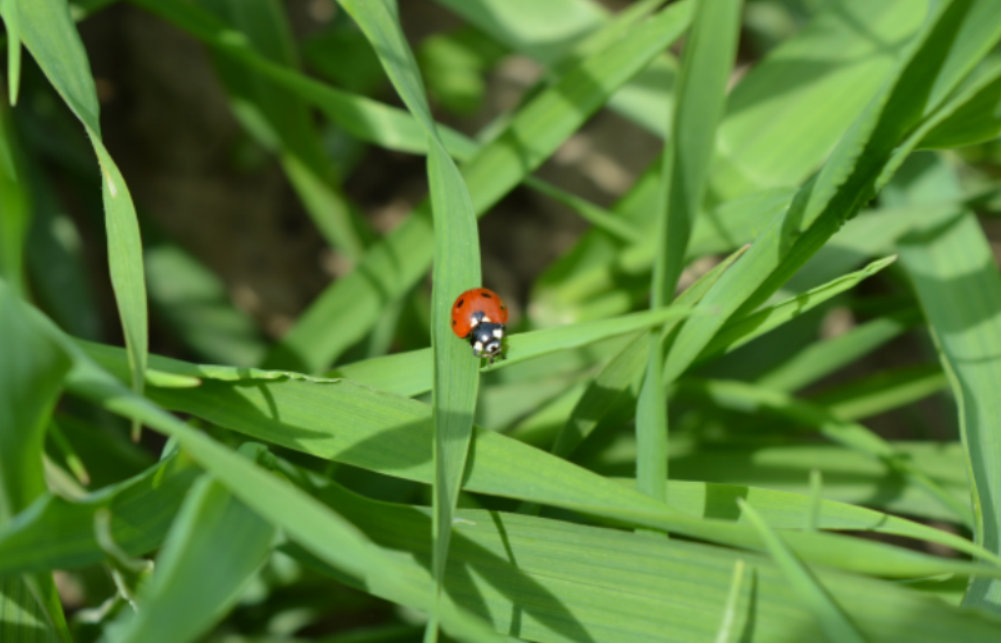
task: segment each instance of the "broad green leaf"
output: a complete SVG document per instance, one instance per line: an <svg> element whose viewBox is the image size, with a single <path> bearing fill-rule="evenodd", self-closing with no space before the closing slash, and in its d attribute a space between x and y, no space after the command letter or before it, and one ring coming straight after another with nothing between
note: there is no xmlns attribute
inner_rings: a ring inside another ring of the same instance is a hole
<svg viewBox="0 0 1001 643"><path fill-rule="evenodd" d="M227 491L223 485L204 475L190 490L157 557L154 575L143 586L139 596L137 613L122 621L122 628L114 632L115 640L125 642L170 642L182 640L198 640L219 620L238 598L238 592L259 567L270 552L275 529Z"/></svg>
<svg viewBox="0 0 1001 643"><path fill-rule="evenodd" d="M431 443L430 408L421 403L357 386L346 380L323 383L289 379L236 382L208 381L194 389L150 389L154 399L166 407L188 413L263 441L400 478L430 483L433 478ZM465 490L560 507L633 525L671 531L728 545L758 548L757 537L742 526L689 518L657 502L553 456L496 433L477 430ZM935 574L945 569L973 571L965 564L937 560L914 552L863 541L820 534L790 534L788 543L805 559L889 576ZM336 416L329 415L330 407L340 410ZM121 357L109 361L121 363Z"/></svg>
<svg viewBox="0 0 1001 643"><path fill-rule="evenodd" d="M680 4L671 6L634 29L629 36L586 58L572 68L555 84L538 95L515 114L503 132L477 152L461 169L477 215L483 213L509 191L530 171L539 165L597 109L603 104L607 97L681 34L687 22L691 4ZM376 320L385 303L407 291L424 273L429 261L432 242L427 202L366 254L354 272L341 278L319 297L298 321L266 364L294 364L309 372L321 369L345 349L362 338ZM352 315L338 314L350 306Z"/></svg>
<svg viewBox="0 0 1001 643"><path fill-rule="evenodd" d="M534 641L584 640L608 641L652 639L674 641L708 640L715 632L730 585L734 562L744 560L754 581L743 584L741 605L750 613L743 632L748 640L785 640L791 636L818 639L822 634L778 568L759 554L721 549L690 541L652 538L645 534L500 512L460 509L454 548L464 567L450 567L446 586L453 595L467 596L498 629ZM969 614L895 584L819 569L816 574L866 631L881 639L930 640L957 635L959 627L974 639L990 640L996 634L997 622L981 614L979 622L969 619ZM427 530L430 519L427 509L374 502L322 481L306 478L299 483L342 512L378 543L421 561L428 555L425 542L411 537ZM766 504L753 488L749 499L769 521L782 521L779 497ZM718 495L720 508L733 518L739 517L733 499L748 491L732 490L737 496ZM924 618L901 617L921 608ZM669 497L685 498L686 494L670 490Z"/></svg>

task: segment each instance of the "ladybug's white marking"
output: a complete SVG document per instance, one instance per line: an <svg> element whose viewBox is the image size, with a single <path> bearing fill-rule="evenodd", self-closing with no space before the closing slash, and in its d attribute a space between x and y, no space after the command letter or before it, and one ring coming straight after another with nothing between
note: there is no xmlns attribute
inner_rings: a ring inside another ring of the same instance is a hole
<svg viewBox="0 0 1001 643"><path fill-rule="evenodd" d="M499 327L494 329L492 333L494 337L499 339L503 337L504 332L502 328Z"/></svg>
<svg viewBox="0 0 1001 643"><path fill-rule="evenodd" d="M484 314L481 319L480 321L486 323L491 323L491 319L486 315Z"/></svg>

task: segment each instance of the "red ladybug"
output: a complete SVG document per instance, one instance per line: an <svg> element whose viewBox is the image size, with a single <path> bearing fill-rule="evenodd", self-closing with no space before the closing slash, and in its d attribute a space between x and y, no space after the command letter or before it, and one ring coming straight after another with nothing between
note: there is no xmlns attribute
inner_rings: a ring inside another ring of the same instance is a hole
<svg viewBox="0 0 1001 643"><path fill-rule="evenodd" d="M451 327L458 337L469 340L476 357L487 357L492 363L502 350L502 342L508 317L507 307L496 293L486 288L474 288L460 294L453 305L451 313Z"/></svg>

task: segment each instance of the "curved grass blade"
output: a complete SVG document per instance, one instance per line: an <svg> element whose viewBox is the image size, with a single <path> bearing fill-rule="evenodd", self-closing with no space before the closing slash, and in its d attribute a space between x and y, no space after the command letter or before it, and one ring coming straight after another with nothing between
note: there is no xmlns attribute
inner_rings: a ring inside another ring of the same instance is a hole
<svg viewBox="0 0 1001 643"><path fill-rule="evenodd" d="M109 532L113 540L127 556L135 557L148 553L161 544L198 471L186 457L172 457L129 479L71 501L47 492L0 530L0 575L55 569L74 569L101 562L107 557L96 539L94 531L95 515L105 509L110 515Z"/></svg>
<svg viewBox="0 0 1001 643"><path fill-rule="evenodd" d="M184 502L157 557L154 574L140 589L137 613L124 613L126 617L111 626L116 641L143 643L170 643L174 641L199 640L232 606L238 597L238 592L261 565L269 553L276 533L274 527L229 493L223 485L206 475L195 483Z"/></svg>
<svg viewBox="0 0 1001 643"><path fill-rule="evenodd" d="M100 167L111 281L128 351L133 390L140 393L143 389L148 347L146 296L142 258L142 247L136 211L124 179L101 139L97 94L84 48L65 3L58 0L13 0L17 4L23 42L50 82L82 124L93 147ZM137 438L137 424L132 431Z"/></svg>
<svg viewBox="0 0 1001 643"><path fill-rule="evenodd" d="M22 318L58 345L72 359L73 367L65 381L70 391L120 415L138 418L151 427L176 439L182 448L246 505L326 562L370 584L374 593L386 592L397 602L431 612L432 606L428 598L432 591L425 579L404 579L400 572L400 562L375 546L340 516L280 478L265 471L126 388L117 380L94 363L72 341L36 310ZM502 639L491 628L447 599L437 605L443 628L453 635L488 641Z"/></svg>

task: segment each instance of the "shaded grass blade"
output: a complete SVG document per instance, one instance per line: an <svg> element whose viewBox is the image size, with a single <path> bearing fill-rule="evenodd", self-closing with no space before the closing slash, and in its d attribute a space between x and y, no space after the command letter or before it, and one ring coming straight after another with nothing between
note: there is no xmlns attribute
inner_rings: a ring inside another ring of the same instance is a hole
<svg viewBox="0 0 1001 643"><path fill-rule="evenodd" d="M204 475L191 489L157 557L154 575L142 586L138 602L138 611L119 621L113 639L119 642L168 643L180 640L199 640L230 609L238 597L238 593L270 552L275 529L228 492L225 486Z"/></svg>
<svg viewBox="0 0 1001 643"><path fill-rule="evenodd" d="M902 262L912 282L936 342L942 364L958 406L961 432L973 485L974 534L976 541L992 552L1001 552L1001 435L1001 400L997 393L1001 388L1001 285L990 247L973 214L961 210L952 214L923 220L920 228L901 243ZM963 602L1001 612L1001 583L978 578L969 586Z"/></svg>
<svg viewBox="0 0 1001 643"><path fill-rule="evenodd" d="M62 380L71 365L60 349L29 322L25 314L26 307L4 281L0 279L0 419L0 528L6 528L15 514L19 513L46 490L42 464L45 430L62 387ZM40 573L5 579L0 589L0 629L15 638L28 635L22 628L36 618L44 622L44 630L61 640L68 641L70 636L54 582L51 574Z"/></svg>

